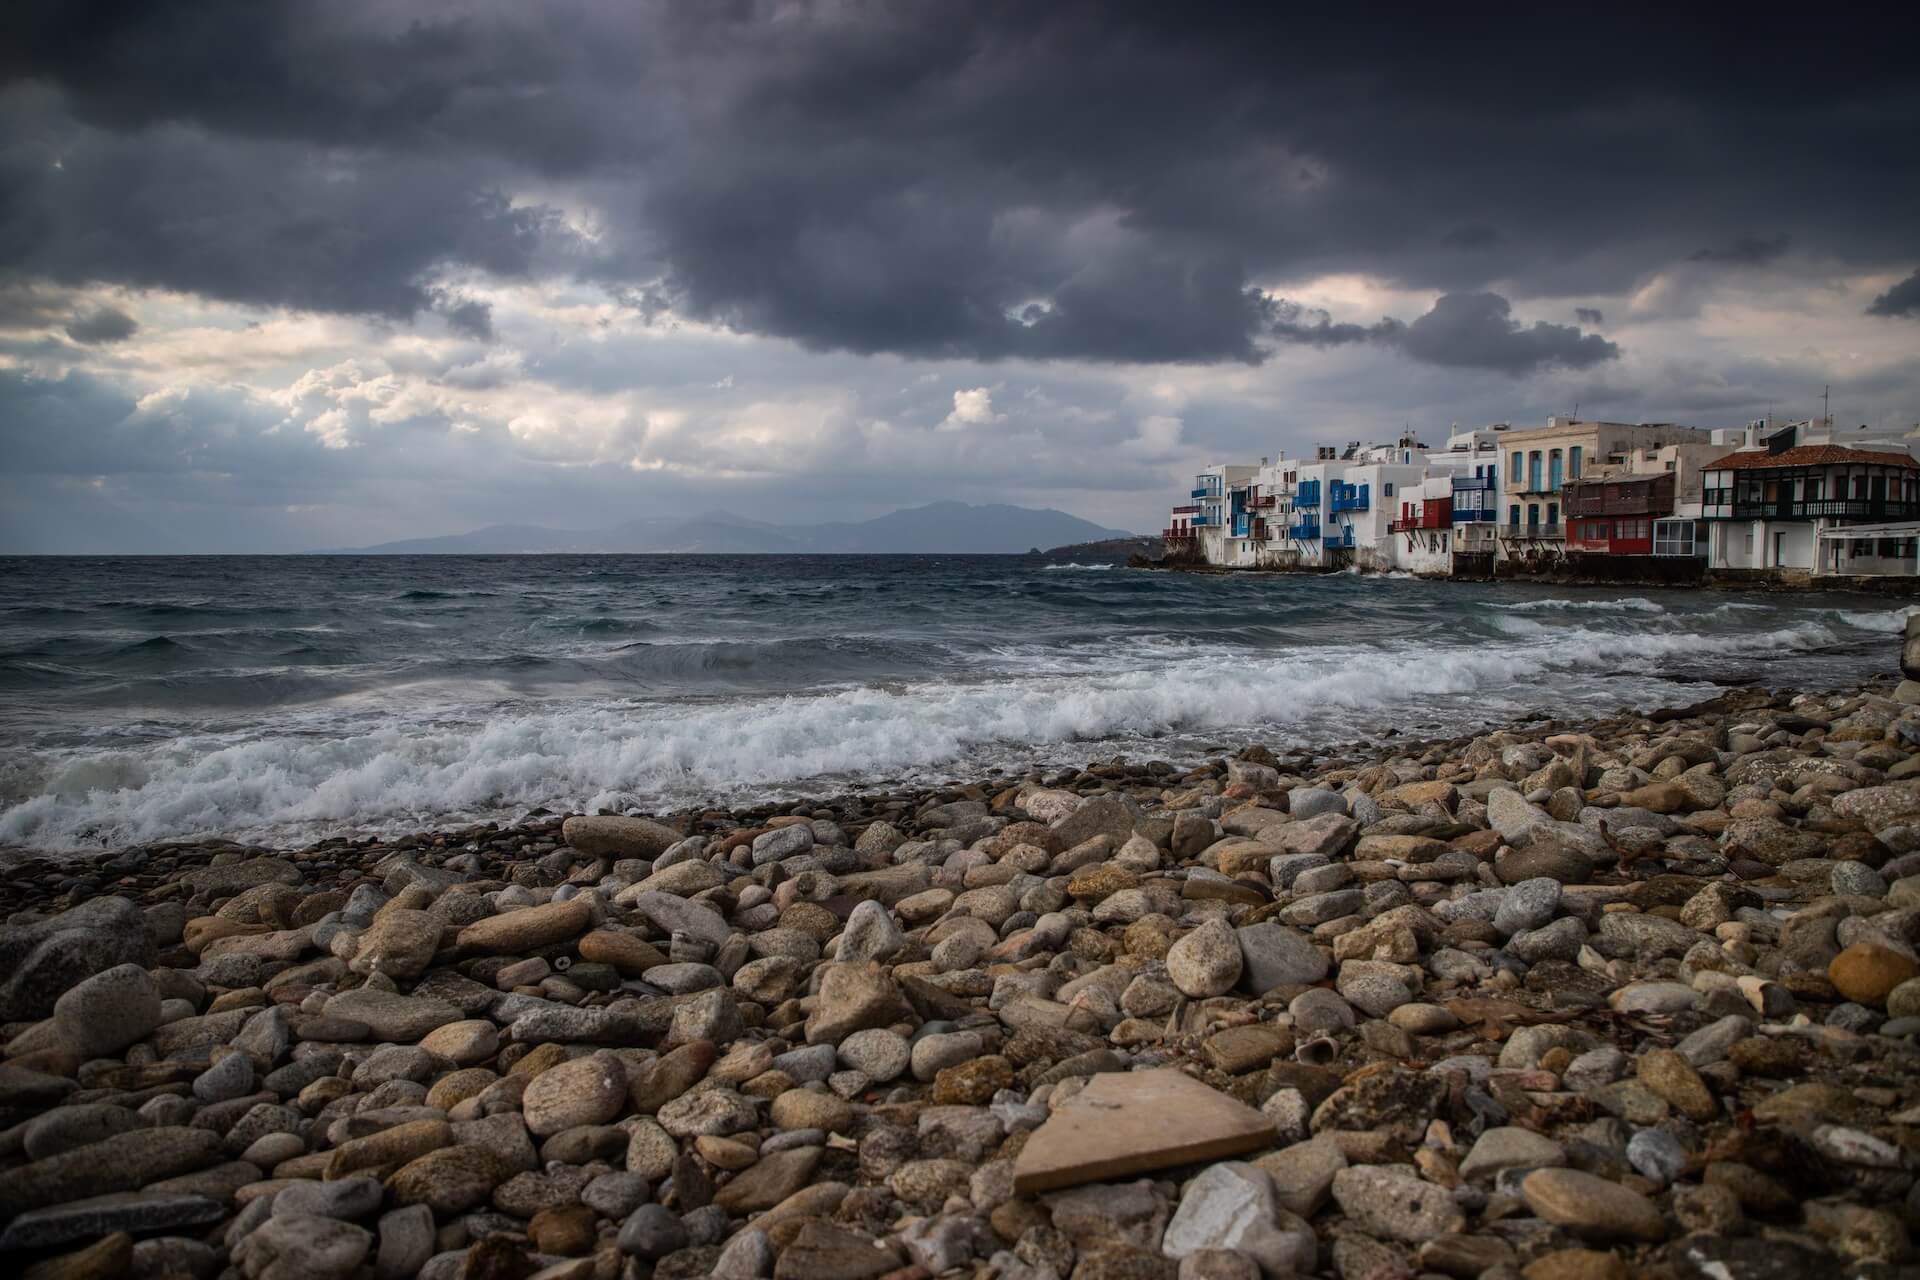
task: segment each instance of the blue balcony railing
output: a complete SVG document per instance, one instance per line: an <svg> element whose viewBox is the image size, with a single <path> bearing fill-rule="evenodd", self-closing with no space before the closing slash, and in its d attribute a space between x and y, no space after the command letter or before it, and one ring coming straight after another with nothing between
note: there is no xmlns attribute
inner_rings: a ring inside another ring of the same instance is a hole
<svg viewBox="0 0 1920 1280"><path fill-rule="evenodd" d="M1365 511L1369 509L1370 485L1335 485L1330 487L1330 510L1337 513L1342 512Z"/></svg>
<svg viewBox="0 0 1920 1280"><path fill-rule="evenodd" d="M1304 521L1288 526L1287 533L1289 539L1296 541L1307 541L1318 540L1321 530L1318 522Z"/></svg>
<svg viewBox="0 0 1920 1280"><path fill-rule="evenodd" d="M1249 532L1250 518L1246 513L1236 513L1232 519L1231 530L1231 536L1238 538L1247 537Z"/></svg>
<svg viewBox="0 0 1920 1280"><path fill-rule="evenodd" d="M1203 487L1197 487L1191 491L1191 497L1195 499L1201 499L1219 496L1218 490L1211 489Z"/></svg>
<svg viewBox="0 0 1920 1280"><path fill-rule="evenodd" d="M1481 507L1463 507L1455 504L1451 518L1454 524L1475 523L1488 523L1497 522L1498 512L1496 508L1491 506Z"/></svg>
<svg viewBox="0 0 1920 1280"><path fill-rule="evenodd" d="M1194 515L1189 522L1193 527L1220 527L1222 523L1221 517L1217 515L1203 515Z"/></svg>
<svg viewBox="0 0 1920 1280"><path fill-rule="evenodd" d="M1493 477L1482 476L1457 476L1452 479L1452 489L1455 493L1475 491L1493 491L1497 485Z"/></svg>
<svg viewBox="0 0 1920 1280"><path fill-rule="evenodd" d="M1330 531L1322 539L1324 547L1328 549L1353 549L1356 545L1353 529L1349 529Z"/></svg>
<svg viewBox="0 0 1920 1280"><path fill-rule="evenodd" d="M1294 504L1296 508L1317 508L1320 504L1320 481L1299 481L1294 494Z"/></svg>

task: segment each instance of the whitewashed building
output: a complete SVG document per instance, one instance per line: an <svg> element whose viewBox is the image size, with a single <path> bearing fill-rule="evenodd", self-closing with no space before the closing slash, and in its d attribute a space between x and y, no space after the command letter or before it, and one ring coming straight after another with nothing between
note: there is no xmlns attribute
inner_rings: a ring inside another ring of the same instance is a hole
<svg viewBox="0 0 1920 1280"><path fill-rule="evenodd" d="M1708 569L1790 580L1826 576L1915 576L1920 570L1915 541L1920 538L1920 469L1912 440L1835 432L1830 423L1805 422L1776 427L1756 426L1747 430L1745 443L1702 467L1703 493L1700 513L1709 527Z"/></svg>

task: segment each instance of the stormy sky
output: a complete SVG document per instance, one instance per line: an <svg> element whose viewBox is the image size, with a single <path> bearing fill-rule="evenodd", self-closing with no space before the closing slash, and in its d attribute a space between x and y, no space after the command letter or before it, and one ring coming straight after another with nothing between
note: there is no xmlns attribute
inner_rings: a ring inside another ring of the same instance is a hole
<svg viewBox="0 0 1920 1280"><path fill-rule="evenodd" d="M861 517L942 497L1060 507L1106 524L1150 530L1196 466L1341 441L1563 414L1716 426L1817 412L1823 383L1844 425L1920 422L1920 79L1911 66L1915 22L1877 10L1622 17L1595 10L1424 7L1398 15L1349 7L1014 4L693 4L15 0L0 17L0 551L305 550L517 522L577 528L714 511L779 522Z"/></svg>

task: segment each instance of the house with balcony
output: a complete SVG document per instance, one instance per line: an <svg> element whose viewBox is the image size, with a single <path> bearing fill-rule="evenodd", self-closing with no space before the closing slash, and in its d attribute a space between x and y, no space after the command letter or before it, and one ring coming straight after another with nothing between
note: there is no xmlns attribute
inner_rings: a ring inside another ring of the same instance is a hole
<svg viewBox="0 0 1920 1280"><path fill-rule="evenodd" d="M1713 446L1713 436L1708 431L1671 424L1627 424L1549 418L1546 428L1508 432L1500 439L1506 462L1502 495L1506 511L1499 535L1499 558L1519 571L1563 571L1568 550L1564 489L1568 483L1585 479L1590 471L1612 468L1631 470L1634 455L1677 445Z"/></svg>
<svg viewBox="0 0 1920 1280"><path fill-rule="evenodd" d="M1752 435L1754 442L1712 461L1704 468L1702 516L1709 527L1708 565L1717 576L1793 581L1826 576L1915 576L1916 538L1920 538L1920 467L1909 444L1897 441L1834 442L1830 424L1821 432L1806 431L1812 424L1797 424ZM1816 442L1799 442L1810 434Z"/></svg>
<svg viewBox="0 0 1920 1280"><path fill-rule="evenodd" d="M1227 564L1227 540L1237 511L1244 511L1245 489L1257 469L1247 465L1217 464L1208 467L1195 476L1194 484L1183 507L1192 507L1191 511L1176 511L1169 527L1184 527L1192 532L1191 553L1211 564Z"/></svg>
<svg viewBox="0 0 1920 1280"><path fill-rule="evenodd" d="M1426 478L1399 490L1399 511L1389 524L1390 550L1393 568L1424 577L1448 577L1454 572L1453 549L1455 534L1453 502L1459 477L1442 474Z"/></svg>

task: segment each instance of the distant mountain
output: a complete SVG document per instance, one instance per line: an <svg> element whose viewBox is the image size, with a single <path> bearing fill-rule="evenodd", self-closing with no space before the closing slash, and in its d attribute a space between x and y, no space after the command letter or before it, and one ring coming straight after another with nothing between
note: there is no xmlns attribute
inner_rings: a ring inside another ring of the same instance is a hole
<svg viewBox="0 0 1920 1280"><path fill-rule="evenodd" d="M1036 548L1135 536L1122 531L1105 528L1060 511L994 504L978 506L948 501L898 511L866 521L803 525L773 525L714 510L688 518L642 518L602 530L570 531L525 525L492 525L464 534L405 540L354 549L359 554L699 553L726 554L826 553L831 554L1018 554Z"/></svg>

